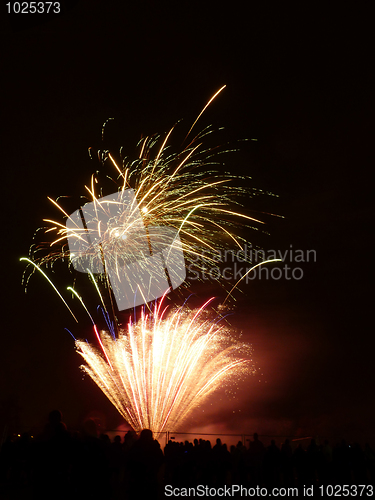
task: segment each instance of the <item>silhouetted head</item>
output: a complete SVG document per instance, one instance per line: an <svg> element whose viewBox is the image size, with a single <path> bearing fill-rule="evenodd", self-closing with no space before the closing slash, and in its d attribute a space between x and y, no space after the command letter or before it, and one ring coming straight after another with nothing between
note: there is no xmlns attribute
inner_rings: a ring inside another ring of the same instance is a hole
<svg viewBox="0 0 375 500"><path fill-rule="evenodd" d="M62 413L58 410L54 410L49 413L48 421L53 425L56 425L62 421Z"/></svg>
<svg viewBox="0 0 375 500"><path fill-rule="evenodd" d="M124 438L124 442L128 442L127 443L134 441L136 439L136 435L134 431L130 430L125 434Z"/></svg>
<svg viewBox="0 0 375 500"><path fill-rule="evenodd" d="M101 433L99 437L104 443L109 444L110 444L110 439L108 435L109 434Z"/></svg>
<svg viewBox="0 0 375 500"><path fill-rule="evenodd" d="M141 432L140 437L139 439L144 442L152 441L153 439L153 435L151 430L149 429L143 429Z"/></svg>
<svg viewBox="0 0 375 500"><path fill-rule="evenodd" d="M97 428L96 424L94 420L90 418L85 421L83 425L83 433L88 436L95 437L97 437Z"/></svg>
<svg viewBox="0 0 375 500"><path fill-rule="evenodd" d="M257 441L258 439L258 434L256 433L254 433L253 436L254 441Z"/></svg>

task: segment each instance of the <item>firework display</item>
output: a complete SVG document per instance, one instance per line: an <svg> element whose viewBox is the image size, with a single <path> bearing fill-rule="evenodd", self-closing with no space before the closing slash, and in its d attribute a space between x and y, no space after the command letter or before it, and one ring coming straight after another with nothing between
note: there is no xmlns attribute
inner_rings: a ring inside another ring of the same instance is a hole
<svg viewBox="0 0 375 500"><path fill-rule="evenodd" d="M92 322L96 338L95 342L76 340L77 350L84 360L83 368L134 430L150 429L157 435L166 430L176 429L214 390L231 383L243 374L253 372L250 347L235 339L225 320L207 309L211 299L198 309L190 310L187 306L171 307L165 305L167 293L185 280L186 270L192 265L205 270L228 245L241 249L243 241L237 230L253 224L258 225L263 222L241 212L239 196L251 196L252 190L234 185L236 177L229 174L220 174L214 170L214 150L203 148L203 138L212 131L210 127L196 135L180 153L171 153L168 144L173 127L162 141L158 135L141 139L139 157L133 162L123 158L120 165L109 151L98 151L103 166L110 162L117 176L112 178L116 185L116 191L108 194L100 184L96 174L92 176L87 203L69 215L57 201L51 200L64 215L66 223L45 219L48 227L43 228L44 240L32 246L30 259L24 258L32 269L40 271L51 284L77 322L70 307L42 269L44 265L68 259L72 269L89 275L99 297L107 328L102 332L75 288L68 287L85 309ZM116 298L118 312L144 303L137 320L135 311L127 315L126 328L120 325L112 296Z"/></svg>
<svg viewBox="0 0 375 500"><path fill-rule="evenodd" d="M130 319L125 331L121 329L117 338L106 332L101 332L101 339L106 356L95 346L83 341L77 341L77 347L86 364L82 367L100 388L134 430L150 429L157 435L166 430L178 428L190 413L202 403L210 393L233 378L252 371L248 356L250 352L249 346L233 339L227 326L223 326L207 317L204 310L209 301L197 311L190 311L180 308L167 314L162 301L158 301L151 316L142 312L141 318L134 324Z"/></svg>
<svg viewBox="0 0 375 500"><path fill-rule="evenodd" d="M111 192L104 192L105 187L100 184L97 173L92 176L90 186L86 186L87 203L73 214L68 214L59 202L49 198L65 217L67 222L44 219L48 226L40 228L38 241L31 248L31 259L41 266L63 259L70 260L75 269L85 272L87 268L105 278L105 265L109 269L118 269L120 261L123 266L130 263L143 262L155 245L158 249L169 247L182 250L187 267L207 270L217 262L218 255L232 246L241 251L246 240L239 234L245 226L257 229L263 225L262 221L243 212L241 208L243 200L259 194L273 195L254 188L238 186L246 177L218 172L218 155L230 151L226 149L204 147L204 138L214 131L208 127L193 137L181 152L173 153L169 144L174 127L162 138L157 135L143 138L140 142L138 158L132 161L122 157L120 164L109 150L101 150L96 152L103 167L112 166ZM181 256L179 251L167 253L176 274L181 276ZM79 256L69 249L84 244L84 255ZM122 281L117 273L121 289L127 280L126 274ZM140 265L137 270L141 275L147 264ZM165 229L160 236L160 227Z"/></svg>

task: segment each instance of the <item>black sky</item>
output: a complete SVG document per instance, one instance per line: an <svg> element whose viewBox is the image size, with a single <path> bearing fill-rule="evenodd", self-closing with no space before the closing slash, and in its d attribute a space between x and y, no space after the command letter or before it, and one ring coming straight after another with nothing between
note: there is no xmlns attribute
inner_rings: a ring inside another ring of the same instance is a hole
<svg viewBox="0 0 375 500"><path fill-rule="evenodd" d="M87 154L87 147L101 148L101 126L108 117L115 117L108 130L108 148L124 147L131 156L141 135L167 131L181 117L186 131L210 96L225 83L227 87L202 117L201 125L224 126L223 140L257 138L257 142L245 143L238 154L228 158L227 169L252 176L254 186L280 194L278 199L251 200L248 207L285 215L285 219L266 218L271 235L264 244L271 249L316 249L318 261L303 265L304 277L299 281L255 281L243 288L245 295L239 298L233 323L253 345L260 373L242 385L238 401L196 416L195 427L218 424L245 432L262 431L277 434L344 436L361 440L374 439L374 344L370 293L372 189L371 185L373 124L373 36L368 13L357 8L336 10L290 6L280 2L266 5L206 2L198 7L190 3L139 2L135 5L82 0L73 3L61 17L39 24L3 15L1 23L2 112L2 195L3 271L0 401L6 416L14 411L24 429L43 423L49 410L58 406L73 426L92 411L100 411L113 426L119 422L115 411L96 387L82 377L71 337L63 329L73 324L62 304L43 280L34 275L26 296L21 283L23 267L18 258L27 254L34 232L44 218L58 216L46 198L81 193L95 167ZM258 244L257 235L249 234L250 239Z"/></svg>

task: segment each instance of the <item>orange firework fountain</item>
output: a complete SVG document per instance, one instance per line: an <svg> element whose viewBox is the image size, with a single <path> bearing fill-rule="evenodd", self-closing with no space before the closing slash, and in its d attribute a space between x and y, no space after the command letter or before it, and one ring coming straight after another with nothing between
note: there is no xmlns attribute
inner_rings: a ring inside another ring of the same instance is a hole
<svg viewBox="0 0 375 500"><path fill-rule="evenodd" d="M138 322L128 322L127 329L119 332L118 339L105 332L101 332L101 338L105 353L87 342L77 341L76 345L86 363L81 367L91 377L134 430L139 431L145 428L151 429L157 435L166 430L176 429L211 393L224 383L228 383L232 377L254 371L249 356L251 351L249 346L234 339L228 328L208 319L205 309L211 299L198 310L190 311L180 308L171 312L167 316L162 299L155 307L154 313L149 316L143 312Z"/></svg>

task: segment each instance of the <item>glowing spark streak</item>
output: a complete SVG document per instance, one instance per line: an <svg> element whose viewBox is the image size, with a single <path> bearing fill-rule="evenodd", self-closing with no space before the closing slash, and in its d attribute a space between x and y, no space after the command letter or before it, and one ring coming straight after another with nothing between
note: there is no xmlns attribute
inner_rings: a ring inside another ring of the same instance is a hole
<svg viewBox="0 0 375 500"><path fill-rule="evenodd" d="M163 179L162 179L157 182L153 184L153 185L145 195L141 199L139 203L140 204L142 204L143 200L153 191L156 189L157 186L166 181ZM136 197L138 195L141 190L143 183L144 183L149 179L145 178L142 182L138 189L136 193Z"/></svg>
<svg viewBox="0 0 375 500"><path fill-rule="evenodd" d="M235 237L228 231L224 228L218 224L211 220L210 222L218 227L223 231L232 239L233 239L234 243L239 246L239 247L242 251L242 247L241 245Z"/></svg>
<svg viewBox="0 0 375 500"><path fill-rule="evenodd" d="M94 183L95 177L94 173L91 177L91 189L93 194L93 198L97 198L95 196L94 187Z"/></svg>
<svg viewBox="0 0 375 500"><path fill-rule="evenodd" d="M192 221L185 221L185 225L186 224L190 225L196 228L199 227L197 228L203 227L203 224L200 224L196 222ZM164 220L171 222L176 222L181 223L182 219L180 218L178 219L170 217L171 218L167 218ZM182 233L185 230L181 230Z"/></svg>
<svg viewBox="0 0 375 500"><path fill-rule="evenodd" d="M125 177L121 170L117 165L114 159L110 153L108 155L113 164L119 173L124 179L125 181Z"/></svg>
<svg viewBox="0 0 375 500"><path fill-rule="evenodd" d="M165 145L167 142L170 135L175 127L174 125L168 133L155 159L153 169L151 173L151 175L153 174L154 170L155 167L165 146Z"/></svg>
<svg viewBox="0 0 375 500"><path fill-rule="evenodd" d="M138 352L136 348L133 330L129 328L128 332L130 343L130 347L132 355L132 360L133 368L134 370L134 366L140 366L138 358ZM139 377L135 377L134 381L136 386L135 388L133 383L132 386L132 393L134 398L136 409L137 415L138 413L139 422L141 422L141 414L138 402L135 393L136 389L138 394L144 395L140 390L140 382ZM143 402L141 399L140 403L142 404Z"/></svg>
<svg viewBox="0 0 375 500"><path fill-rule="evenodd" d="M114 118L113 117L109 117L104 123L102 127L102 141L104 140L104 136L105 128L107 124L110 120L114 120Z"/></svg>
<svg viewBox="0 0 375 500"><path fill-rule="evenodd" d="M220 209L220 212L222 212L234 215L251 220L262 224L266 224L265 223L261 221L246 215L240 213L229 211L224 209Z"/></svg>
<svg viewBox="0 0 375 500"><path fill-rule="evenodd" d="M62 237L57 239L50 243L51 248L54 244L55 244L65 239L66 237L66 235L62 236Z"/></svg>
<svg viewBox="0 0 375 500"><path fill-rule="evenodd" d="M143 153L147 142L148 136L147 135L143 141L142 147L139 155L139 159L142 159Z"/></svg>
<svg viewBox="0 0 375 500"><path fill-rule="evenodd" d="M56 201L49 197L47 197L49 201L50 201L69 219L77 226L77 230L79 231L80 229L77 225L63 209ZM61 224L57 222L48 220L49 219L44 219L44 221L49 222L53 222L51 223L56 224L64 228L66 232L68 232L67 231L66 227ZM65 238L64 237L57 240L50 244L50 246L51 246L59 241L60 241ZM74 234L81 239L79 235L76 234L76 230L74 230Z"/></svg>
<svg viewBox="0 0 375 500"><path fill-rule="evenodd" d="M188 159L195 151L201 144L200 144L194 148L185 158L179 165L172 174L166 181L164 179L163 186L163 192L165 192L169 183L172 182L173 179L177 173ZM155 197L148 201L146 207L151 204L156 199L162 195L159 192ZM142 202L159 183L155 185L149 190L141 201L142 204ZM188 193L185 195L180 197L180 199L187 195L190 195L196 191L191 191L193 192ZM203 189L209 187L206 185L198 189ZM156 210L160 207L155 207L152 211L158 211ZM217 183L226 182L226 180L225 180L217 182ZM164 203L162 206L166 207L169 206ZM148 180L146 177L145 181ZM172 204L174 203L173 201Z"/></svg>
<svg viewBox="0 0 375 500"><path fill-rule="evenodd" d="M66 226L58 222L48 219L43 219L44 222L49 222L53 224L56 224L57 225L65 231L67 230ZM53 229L57 229L55 228L51 228L46 231L46 232L51 230Z"/></svg>
<svg viewBox="0 0 375 500"><path fill-rule="evenodd" d="M207 103L202 110L194 122L186 136L187 138L192 130L199 119L210 104L216 97L226 86L227 85L225 85L221 87Z"/></svg>
<svg viewBox="0 0 375 500"><path fill-rule="evenodd" d="M189 324L189 328L193 323L197 317L208 304L214 300L214 297L213 297L209 299L201 307L196 313L191 321L190 326Z"/></svg>
<svg viewBox="0 0 375 500"><path fill-rule="evenodd" d="M198 201L209 200L213 197L209 195L204 195L200 197L199 197L194 200L194 203ZM174 205L173 208L179 208L186 205L191 204L191 200L188 200L184 202L177 205ZM212 207L208 207L206 208L210 208Z"/></svg>
<svg viewBox="0 0 375 500"><path fill-rule="evenodd" d="M58 234L64 234L63 238L58 239L49 245L51 246L58 241L66 237L66 236L69 231L66 226L59 223L55 221L48 219L43 219L44 222L50 222L50 223L58 225L60 228L58 232ZM82 239L77 233L80 231L85 231L77 227L77 229L70 230L77 238ZM46 233L58 228L50 228L45 231L45 233Z"/></svg>
<svg viewBox="0 0 375 500"><path fill-rule="evenodd" d="M230 291L223 302L222 305L224 305L229 296L231 296L232 291L236 288L239 282L243 279L253 270L261 265L273 262L282 261L282 259L272 259L264 261L263 261L257 264L248 270L237 282Z"/></svg>
<svg viewBox="0 0 375 500"><path fill-rule="evenodd" d="M50 201L65 215L66 215L67 218L71 218L70 217L56 201L49 197L47 197L49 201Z"/></svg>
<svg viewBox="0 0 375 500"><path fill-rule="evenodd" d="M45 273L41 270L39 266L29 259L24 257L19 259L21 260L19 261L26 261L30 264L31 264L43 275L53 288L56 292L71 314L77 323L79 322L68 305L62 296L53 283Z"/></svg>
<svg viewBox="0 0 375 500"><path fill-rule="evenodd" d="M91 315L83 301L82 297L71 287L67 287L67 289L73 293L79 300L90 318L91 321L98 341L105 356L109 365L110 365L111 369L113 370L112 364L111 364L101 340L98 332L97 327Z"/></svg>
<svg viewBox="0 0 375 500"><path fill-rule="evenodd" d="M211 183L207 185L200 186L200 187L183 195L179 197L179 201L187 196L190 196L195 193L203 189L206 189L215 185L221 184L227 182L227 179L226 179ZM212 198L212 195L208 195L206 196L211 196Z"/></svg>
<svg viewBox="0 0 375 500"><path fill-rule="evenodd" d="M93 327L97 338L104 354L108 363L111 368L112 371L113 369L113 367L111 362L109 358L108 357L101 340L98 332L96 324L93 324Z"/></svg>
<svg viewBox="0 0 375 500"><path fill-rule="evenodd" d="M89 193L93 200L94 201L96 199L94 194L93 191L91 191L89 187L85 185L85 188Z"/></svg>
<svg viewBox="0 0 375 500"><path fill-rule="evenodd" d="M200 207L203 205L198 205L195 207L190 211L182 222L179 229L178 229L177 233L181 233L180 232L184 224L192 213ZM167 260L168 260L173 245L170 245L170 246L168 253L166 261Z"/></svg>
<svg viewBox="0 0 375 500"><path fill-rule="evenodd" d="M231 370L232 369L237 366L245 363L246 362L242 360L239 360L235 361L229 365L224 367L211 378L200 390L197 394L197 397L201 396L209 387L212 383L224 373Z"/></svg>
<svg viewBox="0 0 375 500"><path fill-rule="evenodd" d="M108 314L103 298L98 286L94 277L92 273L88 268L87 270L86 270L90 277L96 289L102 303L105 311Z"/></svg>
<svg viewBox="0 0 375 500"><path fill-rule="evenodd" d="M72 337L75 341L77 340L69 329L65 328L64 328Z"/></svg>
<svg viewBox="0 0 375 500"><path fill-rule="evenodd" d="M207 248L209 248L214 251L216 251L217 250L206 242L194 235L185 230L181 230L180 228L180 232L181 232L188 235L192 238L198 241ZM210 260L213 262L215 262L215 260L213 259L211 259L205 256L205 259ZM173 243L171 246L173 247ZM198 253L197 255L199 255Z"/></svg>
<svg viewBox="0 0 375 500"><path fill-rule="evenodd" d="M188 154L182 161L175 170L170 177L167 182L167 184L172 181L172 180L176 175L177 173L182 167L186 162L193 154L202 144L200 143L189 152Z"/></svg>
<svg viewBox="0 0 375 500"><path fill-rule="evenodd" d="M183 226L187 221L191 214L196 210L202 206L205 206L202 204L198 204L200 205L195 206L186 216L182 221L182 222L179 229L178 228L178 233L180 232Z"/></svg>
<svg viewBox="0 0 375 500"><path fill-rule="evenodd" d="M130 188L131 187L128 181L129 171L129 170L127 167L125 170L124 180L121 190L124 191L125 189L126 184L128 184Z"/></svg>

